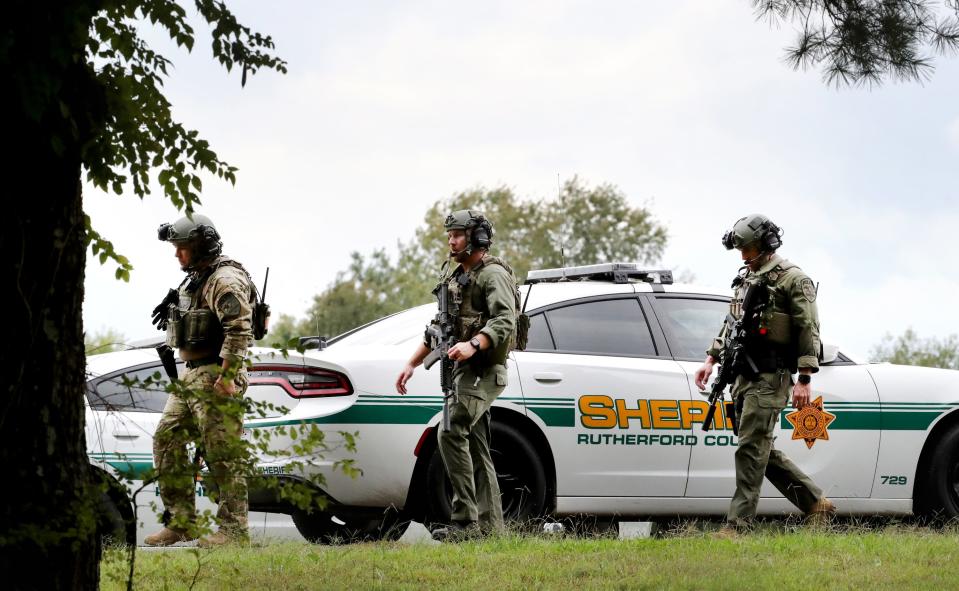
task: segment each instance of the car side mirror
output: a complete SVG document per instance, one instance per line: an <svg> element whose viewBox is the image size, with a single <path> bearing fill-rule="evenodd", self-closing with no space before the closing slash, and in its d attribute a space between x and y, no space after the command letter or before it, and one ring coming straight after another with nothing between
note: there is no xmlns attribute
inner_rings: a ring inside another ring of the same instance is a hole
<svg viewBox="0 0 959 591"><path fill-rule="evenodd" d="M304 337L299 337L299 346L304 349L309 349L324 350L327 346L327 340L325 336L308 336Z"/></svg>

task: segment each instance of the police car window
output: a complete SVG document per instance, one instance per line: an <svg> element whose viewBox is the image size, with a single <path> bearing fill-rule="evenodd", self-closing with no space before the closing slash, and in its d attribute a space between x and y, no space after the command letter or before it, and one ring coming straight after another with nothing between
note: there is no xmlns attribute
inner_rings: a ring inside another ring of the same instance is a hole
<svg viewBox="0 0 959 591"><path fill-rule="evenodd" d="M91 407L98 410L112 410L130 412L162 412L167 400L168 394L165 390L168 380L160 366L156 366L112 376L97 383L94 391L87 394ZM159 379L155 376L159 372Z"/></svg>
<svg viewBox="0 0 959 591"><path fill-rule="evenodd" d="M557 350L593 354L639 356L655 356L656 352L648 326L639 303L635 298L596 301L568 306L547 311L549 325Z"/></svg>
<svg viewBox="0 0 959 591"><path fill-rule="evenodd" d="M545 314L535 314L530 317L530 325L528 333L528 341L526 350L553 350L555 349L546 320Z"/></svg>
<svg viewBox="0 0 959 591"><path fill-rule="evenodd" d="M666 335L672 355L676 358L699 360L703 359L706 351L719 332L723 321L729 310L729 304L723 301L703 299L681 298L657 298L657 315Z"/></svg>

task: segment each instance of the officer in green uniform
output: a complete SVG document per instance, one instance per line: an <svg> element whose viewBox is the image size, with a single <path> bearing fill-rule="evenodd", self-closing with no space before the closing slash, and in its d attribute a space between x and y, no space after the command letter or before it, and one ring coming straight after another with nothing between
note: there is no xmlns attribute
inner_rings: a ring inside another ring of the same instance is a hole
<svg viewBox="0 0 959 591"><path fill-rule="evenodd" d="M756 363L760 374L750 377L740 375L733 384L732 397L737 402L738 444L735 454L736 486L725 525L718 533L718 537L732 537L749 526L755 516L764 475L789 500L814 521L826 521L835 511L834 505L824 497L822 490L785 455L774 448L774 429L792 391L793 407L800 408L810 403L811 376L819 370L820 345L818 313L816 305L817 287L800 268L777 255L776 251L781 245L782 230L765 216L756 214L741 218L722 240L727 249L738 248L745 264L734 284L736 291L731 304L731 313L736 319L741 318L743 298L748 286L755 283L766 287L770 303L763 312L761 333L749 341L747 351ZM695 375L695 384L703 391L725 344L726 326L708 350L705 362ZM795 384L791 375L798 372Z"/></svg>
<svg viewBox="0 0 959 591"><path fill-rule="evenodd" d="M187 275L174 297L164 301L155 311L159 327L167 329L167 344L178 349L187 369L179 379L185 391L170 394L154 437L154 458L162 500L170 518L166 527L159 532L144 539L148 545L161 546L195 539L194 469L186 447L193 441L201 449L216 489L218 531L200 540L200 545L206 547L248 540L248 504L245 472L249 456L242 441L243 398L249 383L243 363L252 340L252 312L254 289L249 275L239 263L221 255L222 241L211 220L204 215L195 214L159 228L159 239L173 243L176 257Z"/></svg>
<svg viewBox="0 0 959 591"><path fill-rule="evenodd" d="M453 268L445 266L441 280L449 284L451 297L460 305L456 324L459 342L449 350L448 357L454 361L455 402L450 407L450 431L438 430L439 448L453 488L451 525L432 532L435 539L458 539L479 533L501 531L504 525L500 493L490 452L490 407L507 385L506 359L516 337L516 284L512 270L504 261L488 254L493 235L491 223L480 212L473 210L458 210L446 217L445 225ZM396 390L405 395L407 382L431 350L427 342L420 344L396 380Z"/></svg>

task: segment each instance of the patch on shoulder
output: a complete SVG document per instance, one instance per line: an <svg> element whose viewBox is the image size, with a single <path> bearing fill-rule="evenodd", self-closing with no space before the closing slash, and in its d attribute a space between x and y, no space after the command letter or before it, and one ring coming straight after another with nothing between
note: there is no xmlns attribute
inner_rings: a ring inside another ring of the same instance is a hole
<svg viewBox="0 0 959 591"><path fill-rule="evenodd" d="M238 316L241 310L241 304L237 297L231 292L227 292L221 296L217 302L217 308L224 318L230 318Z"/></svg>
<svg viewBox="0 0 959 591"><path fill-rule="evenodd" d="M811 303L815 302L817 295L817 291L816 287L809 277L802 279L802 280L800 285L805 299Z"/></svg>

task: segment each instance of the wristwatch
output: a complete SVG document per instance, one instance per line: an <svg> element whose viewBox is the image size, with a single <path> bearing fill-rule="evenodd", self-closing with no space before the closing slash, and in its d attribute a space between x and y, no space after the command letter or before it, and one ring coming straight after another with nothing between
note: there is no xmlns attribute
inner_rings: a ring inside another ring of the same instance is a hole
<svg viewBox="0 0 959 591"><path fill-rule="evenodd" d="M809 385L811 382L811 376L808 374L800 374L797 380L799 384L805 385Z"/></svg>
<svg viewBox="0 0 959 591"><path fill-rule="evenodd" d="M473 337L469 342L474 348L476 352L480 351L481 345L480 341L477 337Z"/></svg>

